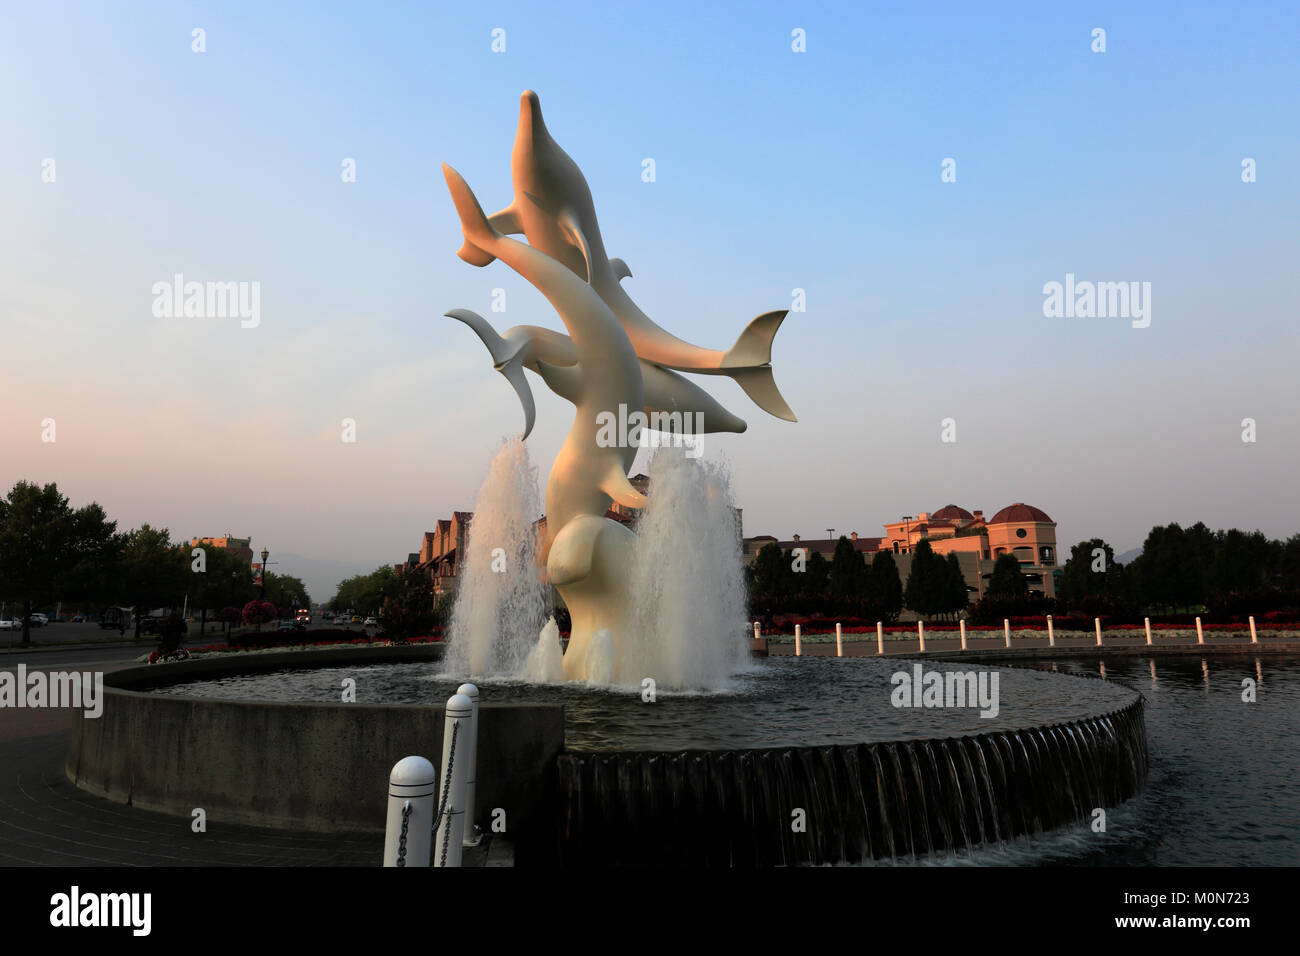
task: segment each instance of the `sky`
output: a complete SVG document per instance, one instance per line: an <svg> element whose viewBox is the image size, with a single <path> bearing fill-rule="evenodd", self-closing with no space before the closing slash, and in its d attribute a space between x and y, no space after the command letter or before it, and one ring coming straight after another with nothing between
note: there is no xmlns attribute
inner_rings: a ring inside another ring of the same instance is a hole
<svg viewBox="0 0 1300 956"><path fill-rule="evenodd" d="M627 292L659 325L700 346L727 349L751 317L805 299L776 336L772 367L798 424L766 416L727 378L696 379L750 426L744 435L710 436L705 453L729 461L747 535L881 534L882 523L954 503L988 513L1022 500L1054 517L1061 547L1098 535L1125 552L1155 524L1198 521L1285 536L1300 531L1297 292L1299 9L1294 3L944 5L943 12L910 4L299 4L9 3L0 43L0 492L19 480L56 481L75 506L98 500L124 529L148 522L182 537L248 535L324 600L342 574L403 560L437 519L469 508L501 439L522 429L520 404L471 331L442 313L470 307L497 325L563 326L544 298L500 262L479 270L455 257L462 240L439 164L454 164L491 212L511 200L509 161L521 90L537 90L551 133L587 175L607 249L632 267ZM1150 283L1149 326L1121 317L1045 317L1045 284L1077 281ZM188 281L258 283L259 318L159 316L154 288L179 273ZM544 477L572 422L572 409L534 381L539 423L527 443ZM505 289L506 314L492 313L493 289Z"/></svg>

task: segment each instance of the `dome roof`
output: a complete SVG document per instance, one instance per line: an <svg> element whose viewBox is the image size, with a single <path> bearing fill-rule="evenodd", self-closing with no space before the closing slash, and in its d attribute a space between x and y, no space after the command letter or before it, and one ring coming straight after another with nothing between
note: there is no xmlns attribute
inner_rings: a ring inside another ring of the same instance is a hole
<svg viewBox="0 0 1300 956"><path fill-rule="evenodd" d="M1036 522L1049 523L1054 523L1050 517L1040 509L1021 502L1017 502L998 511L988 523L992 524L1011 523L1032 523Z"/></svg>
<svg viewBox="0 0 1300 956"><path fill-rule="evenodd" d="M973 520L974 516L968 511L953 504L948 505L934 512L930 517L938 519L961 520L966 521Z"/></svg>

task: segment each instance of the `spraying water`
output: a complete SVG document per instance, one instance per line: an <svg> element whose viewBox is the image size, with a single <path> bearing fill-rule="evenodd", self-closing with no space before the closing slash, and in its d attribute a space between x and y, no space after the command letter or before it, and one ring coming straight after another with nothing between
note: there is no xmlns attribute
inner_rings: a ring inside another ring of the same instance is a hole
<svg viewBox="0 0 1300 956"><path fill-rule="evenodd" d="M534 523L542 511L536 470L522 441L517 438L506 440L494 458L476 499L464 556L458 556L458 585L443 673L457 675L486 676L518 673L538 642L538 634L549 615L547 590L537 567L537 537Z"/></svg>
<svg viewBox="0 0 1300 956"><path fill-rule="evenodd" d="M564 682L563 655L558 626L553 616L542 629L537 644L530 653L519 676L524 682L557 684Z"/></svg>
<svg viewBox="0 0 1300 956"><path fill-rule="evenodd" d="M617 647L608 631L598 632L589 653L593 656L589 684L638 686L648 676L663 690L724 690L746 661L745 606L740 530L727 470L723 466L688 457L682 447L658 450L650 464L651 492L639 522L628 575L631 613L626 637ZM443 669L443 674L515 679L536 683L563 683L563 660L558 629L547 608L548 590L537 568L537 536L533 521L541 511L535 471L523 442L509 439L495 457L476 500Z"/></svg>
<svg viewBox="0 0 1300 956"><path fill-rule="evenodd" d="M648 676L661 688L718 690L727 687L729 677L741 669L746 659L745 626L746 621L741 536L728 470L722 465L687 456L684 449L668 447L658 450L651 462L649 502L638 524L631 576L631 630L616 670L622 681L638 683Z"/></svg>

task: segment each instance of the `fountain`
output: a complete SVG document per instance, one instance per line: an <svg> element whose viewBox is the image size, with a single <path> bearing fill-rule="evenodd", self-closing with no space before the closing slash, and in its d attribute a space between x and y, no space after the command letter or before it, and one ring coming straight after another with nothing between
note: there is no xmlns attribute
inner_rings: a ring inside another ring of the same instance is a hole
<svg viewBox="0 0 1300 956"><path fill-rule="evenodd" d="M549 476L546 493L547 526L539 554L571 617L571 633L562 665L567 679L598 683L639 681L648 665L661 658L653 637L633 636L647 624L632 605L647 587L659 594L654 581L633 585L637 537L625 525L606 516L612 502L631 509L643 508L647 500L627 479L641 439L642 421L677 432L743 431L746 425L678 372L732 376L762 408L779 417L794 419L773 381L770 363L771 342L786 310L764 313L751 322L728 352L695 347L660 328L633 303L620 282L631 275L626 263L606 255L588 184L576 164L549 136L536 93L524 91L512 155L513 203L489 218L464 179L447 164L442 168L465 236L459 257L479 268L499 259L536 287L557 311L569 335L533 326L518 326L499 335L483 317L462 308L446 313L470 326L489 349L494 365L514 387L525 412L525 440L533 427L535 408L525 368L576 407L574 421ZM674 687L698 679L682 667L690 656L713 675L722 665L719 655L698 651L698 643L716 638L692 629L693 655L680 655L664 678ZM472 633L467 639L474 647L487 638ZM482 530L471 531L475 542L487 541ZM685 543L688 551L702 544L699 537ZM522 232L527 243L511 238Z"/></svg>
<svg viewBox="0 0 1300 956"><path fill-rule="evenodd" d="M244 783L247 775L290 762L321 788L316 826L334 826L364 800L382 797L388 758L418 751L435 760L443 715L429 702L447 699L467 674L486 679L479 794L508 818L519 865L782 865L897 860L956 854L1082 822L1142 790L1148 767L1142 695L1104 680L999 667L998 707L899 707L894 688L907 660L789 657L748 664L740 532L727 469L680 447L659 448L650 461L648 495L633 486L627 474L647 429L673 437L744 431L746 425L681 373L731 376L765 412L793 420L771 377L770 342L785 312L760 314L727 352L701 349L669 334L643 314L621 288L628 266L605 255L589 190L578 168L547 134L535 93L524 92L512 159L514 201L489 218L459 174L443 167L465 236L460 258L481 268L499 259L534 284L557 310L569 334L523 325L498 334L483 317L464 309L447 313L473 329L522 402L526 427L496 453L475 504L448 644L370 649L363 656L288 654L196 662L110 674L104 719L79 721L67 758L70 777L94 792L182 814L199 804L235 819L254 813L297 821L303 801ZM526 444L536 415L528 372L575 406L575 418L546 483L544 533L539 533L542 500ZM183 747L152 748L154 718L188 728ZM549 608L553 585L573 619L567 651ZM254 732L282 757L248 754L239 742ZM612 503L639 513L635 531L608 515ZM299 742L303 725L331 744L305 753ZM337 704L339 683L350 679L364 703ZM441 674L426 666L443 654Z"/></svg>

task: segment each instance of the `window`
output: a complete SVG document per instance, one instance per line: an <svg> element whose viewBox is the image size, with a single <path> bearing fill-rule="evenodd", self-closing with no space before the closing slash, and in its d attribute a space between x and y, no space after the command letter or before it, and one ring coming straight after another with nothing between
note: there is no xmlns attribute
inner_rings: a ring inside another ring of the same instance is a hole
<svg viewBox="0 0 1300 956"><path fill-rule="evenodd" d="M1019 538L1024 538L1027 536L1027 532L1025 528L1021 528L1016 530L1016 536Z"/></svg>

